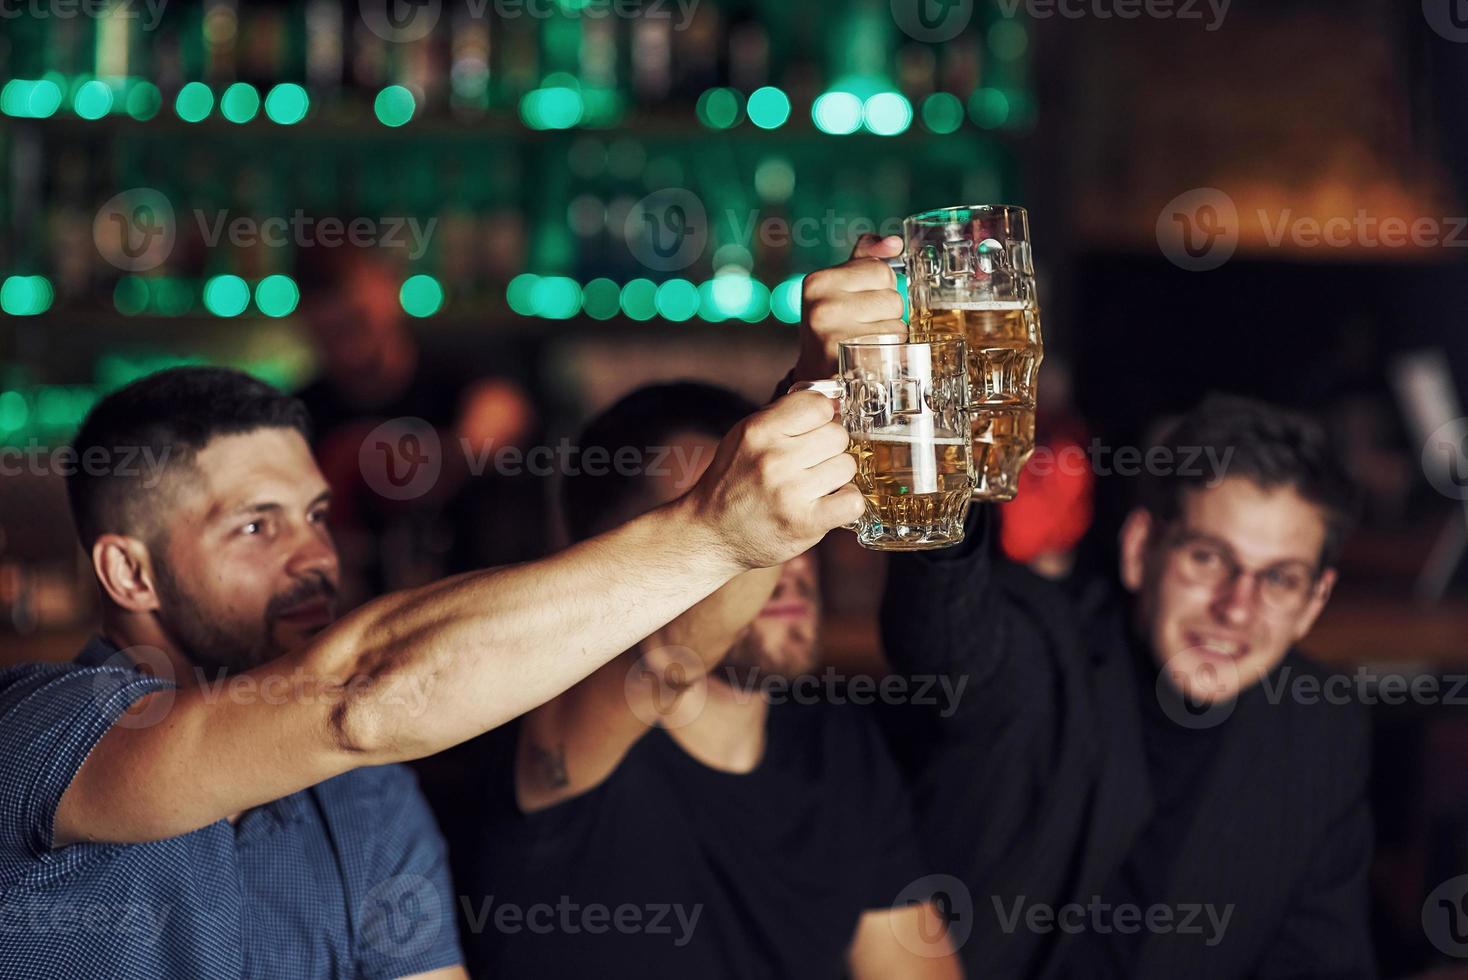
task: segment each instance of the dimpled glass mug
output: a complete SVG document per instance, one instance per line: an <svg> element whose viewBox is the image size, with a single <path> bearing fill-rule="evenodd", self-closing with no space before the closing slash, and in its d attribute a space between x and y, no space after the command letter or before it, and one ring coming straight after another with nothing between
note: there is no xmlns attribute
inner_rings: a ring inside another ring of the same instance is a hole
<svg viewBox="0 0 1468 980"><path fill-rule="evenodd" d="M851 438L849 449L858 464L854 481L865 498L865 514L852 526L862 547L885 551L911 551L947 547L961 543L975 480L970 432L967 343L960 337L942 337L923 342L910 342L896 334L862 336L839 344L838 376L833 379L795 384L790 391L814 390L839 402L842 420Z"/></svg>

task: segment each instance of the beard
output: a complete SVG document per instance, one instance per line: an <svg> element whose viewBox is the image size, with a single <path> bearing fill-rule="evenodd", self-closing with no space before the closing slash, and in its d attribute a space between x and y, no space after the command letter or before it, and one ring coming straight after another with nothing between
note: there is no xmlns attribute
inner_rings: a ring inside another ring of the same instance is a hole
<svg viewBox="0 0 1468 980"><path fill-rule="evenodd" d="M204 604L186 590L164 561L154 560L156 582L161 600L159 617L168 635L191 663L228 672L246 670L279 657L286 651L276 639L277 616L279 611L317 599L334 600L336 586L324 576L316 573L270 599L259 621L253 624L247 621L228 623L209 613Z"/></svg>
<svg viewBox="0 0 1468 980"><path fill-rule="evenodd" d="M792 623L756 621L740 636L724 659L719 672L742 683L765 676L777 676L788 680L809 672L818 661L817 631L814 619Z"/></svg>

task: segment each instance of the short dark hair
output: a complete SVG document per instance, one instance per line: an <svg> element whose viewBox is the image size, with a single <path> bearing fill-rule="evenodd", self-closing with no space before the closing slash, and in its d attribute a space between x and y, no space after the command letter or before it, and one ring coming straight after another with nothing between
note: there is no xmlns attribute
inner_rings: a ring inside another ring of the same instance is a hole
<svg viewBox="0 0 1468 980"><path fill-rule="evenodd" d="M148 463L156 462L162 474L191 466L196 455L215 437L247 433L264 428L291 428L310 438L309 415L302 402L243 372L224 368L189 366L163 370L134 381L99 400L83 421L72 443L77 460L84 460L89 449L105 460L120 459L123 453L137 453ZM84 547L89 548L102 533L142 534L151 528L145 507L158 499L149 493L141 465L130 466L125 474L104 466L101 472L88 472L90 467L77 465L67 477L67 491L75 527Z"/></svg>
<svg viewBox="0 0 1468 980"><path fill-rule="evenodd" d="M572 541L580 541L601 531L631 503L641 483L643 466L652 464L651 448L664 444L676 433L692 433L720 440L738 423L758 409L752 401L726 388L700 382L686 381L648 385L635 390L589 421L579 439L581 465L564 476L561 488L562 513ZM614 461L618 450L629 447L639 453L635 472L627 472L632 467L613 465L597 466L595 475L586 471L587 449L603 449Z"/></svg>
<svg viewBox="0 0 1468 980"><path fill-rule="evenodd" d="M1244 477L1264 489L1288 487L1322 510L1327 530L1319 561L1321 569L1334 566L1358 512L1357 490L1341 465L1323 425L1306 415L1246 397L1212 394L1166 429L1153 446L1169 449L1174 465L1163 472L1148 474L1141 483L1141 504L1158 519L1171 522L1181 513L1183 492L1204 486L1217 476L1200 460L1194 466L1182 466L1191 454L1213 452L1212 459L1222 460L1224 477Z"/></svg>

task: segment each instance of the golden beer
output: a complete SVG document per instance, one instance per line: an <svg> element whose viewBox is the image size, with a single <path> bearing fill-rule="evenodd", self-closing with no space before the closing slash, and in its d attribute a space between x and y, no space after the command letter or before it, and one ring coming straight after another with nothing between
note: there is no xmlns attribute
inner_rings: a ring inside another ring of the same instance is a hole
<svg viewBox="0 0 1468 980"><path fill-rule="evenodd" d="M967 340L969 377L974 409L972 421L973 447L979 494L989 499L1010 500L1016 491L1019 473L1034 450L1036 378L1043 354L1038 310L1022 302L950 302L943 307L919 311L911 336L914 341L927 341L943 335L959 335Z"/></svg>
<svg viewBox="0 0 1468 980"><path fill-rule="evenodd" d="M858 462L855 482L865 498L869 523L873 521L888 543L883 546L891 550L918 549L949 545L962 538L962 528L972 491L969 448L961 436L926 437L913 434L853 433L849 450ZM906 528L933 530L915 533L905 542Z"/></svg>

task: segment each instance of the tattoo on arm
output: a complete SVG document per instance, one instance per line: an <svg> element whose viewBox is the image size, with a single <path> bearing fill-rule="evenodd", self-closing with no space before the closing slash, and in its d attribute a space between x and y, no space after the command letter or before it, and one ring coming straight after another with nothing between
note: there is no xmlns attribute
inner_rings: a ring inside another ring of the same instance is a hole
<svg viewBox="0 0 1468 980"><path fill-rule="evenodd" d="M566 765L564 744L553 747L546 747L531 743L529 747L530 761L535 770L546 782L550 788L563 788L569 783Z"/></svg>

